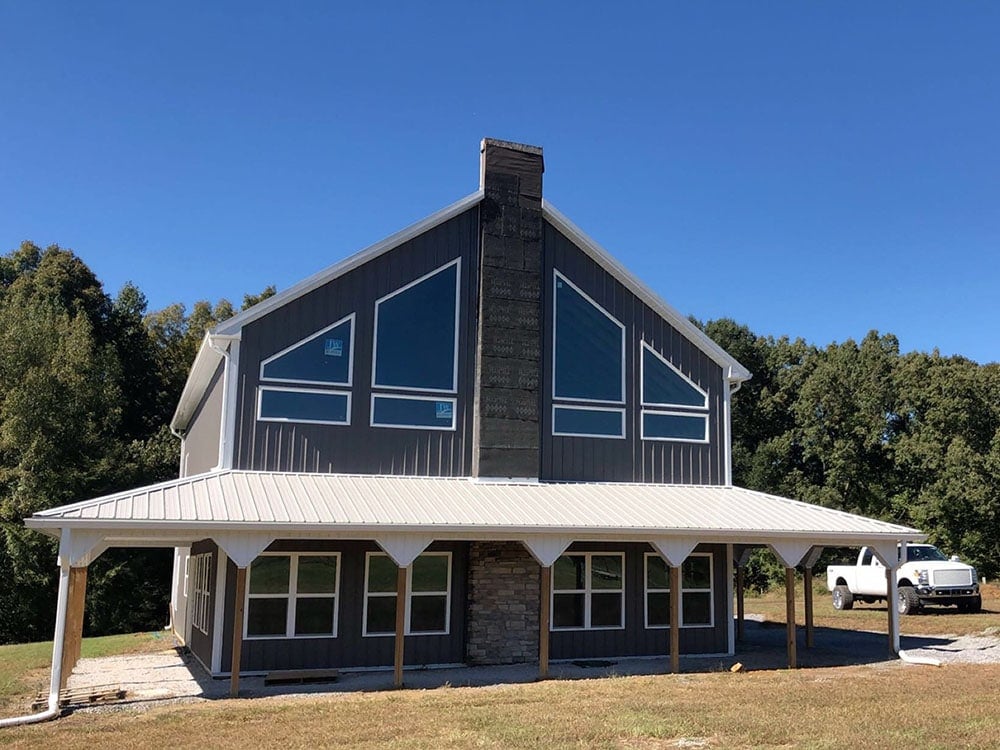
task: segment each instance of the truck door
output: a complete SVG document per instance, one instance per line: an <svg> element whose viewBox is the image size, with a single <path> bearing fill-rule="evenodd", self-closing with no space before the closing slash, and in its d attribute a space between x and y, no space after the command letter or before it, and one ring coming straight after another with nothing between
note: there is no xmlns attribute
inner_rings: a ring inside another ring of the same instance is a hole
<svg viewBox="0 0 1000 750"><path fill-rule="evenodd" d="M859 594L873 596L886 596L886 589L885 568L879 559L875 556L870 548L864 548L860 563L857 568L857 585Z"/></svg>

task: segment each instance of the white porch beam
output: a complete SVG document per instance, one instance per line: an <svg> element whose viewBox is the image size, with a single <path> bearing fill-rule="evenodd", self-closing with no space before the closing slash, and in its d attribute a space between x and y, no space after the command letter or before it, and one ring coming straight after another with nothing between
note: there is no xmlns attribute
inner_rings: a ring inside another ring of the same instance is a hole
<svg viewBox="0 0 1000 750"><path fill-rule="evenodd" d="M667 562L670 567L679 567L687 558L698 544L698 540L693 538L659 538L648 541L654 548Z"/></svg>
<svg viewBox="0 0 1000 750"><path fill-rule="evenodd" d="M415 560L434 540L433 536L418 534L381 534L374 539L381 548L395 563L401 569L410 567Z"/></svg>
<svg viewBox="0 0 1000 750"><path fill-rule="evenodd" d="M812 541L799 539L795 540L772 541L769 545L773 551L786 568L795 568L803 559L813 546Z"/></svg>
<svg viewBox="0 0 1000 750"><path fill-rule="evenodd" d="M239 568L246 568L273 542L275 538L272 534L264 532L219 532L212 535L214 541Z"/></svg>
<svg viewBox="0 0 1000 750"><path fill-rule="evenodd" d="M523 538L521 542L542 568L549 568L559 558L574 541L573 537L554 535L539 535Z"/></svg>

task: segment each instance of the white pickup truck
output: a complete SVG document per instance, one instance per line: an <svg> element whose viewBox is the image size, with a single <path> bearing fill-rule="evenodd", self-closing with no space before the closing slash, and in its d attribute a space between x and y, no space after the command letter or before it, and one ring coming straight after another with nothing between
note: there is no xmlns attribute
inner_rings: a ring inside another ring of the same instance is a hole
<svg viewBox="0 0 1000 750"><path fill-rule="evenodd" d="M980 612L982 605L976 569L960 562L957 557L949 558L934 546L926 544L907 544L896 574L898 589L897 607L900 614L916 613L924 605L956 605L961 612ZM871 603L887 599L886 568L869 547L862 547L855 565L832 565L827 568L827 588L831 591L834 609L851 610L855 601Z"/></svg>

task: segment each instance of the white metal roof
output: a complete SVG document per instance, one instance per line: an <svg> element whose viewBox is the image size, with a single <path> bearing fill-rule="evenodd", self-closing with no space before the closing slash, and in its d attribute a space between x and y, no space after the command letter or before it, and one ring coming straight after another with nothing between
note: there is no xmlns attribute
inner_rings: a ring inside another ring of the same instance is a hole
<svg viewBox="0 0 1000 750"><path fill-rule="evenodd" d="M316 534L356 537L367 533L414 532L433 534L437 538L493 538L531 534L570 534L579 539L681 536L706 541L763 541L793 537L846 545L889 539L913 541L925 538L918 530L737 487L606 483L509 483L463 479L236 471L232 470L179 479L39 512L25 520L28 526L52 532L60 529L131 530L174 536L181 531L196 534L211 531L266 531L291 537Z"/></svg>

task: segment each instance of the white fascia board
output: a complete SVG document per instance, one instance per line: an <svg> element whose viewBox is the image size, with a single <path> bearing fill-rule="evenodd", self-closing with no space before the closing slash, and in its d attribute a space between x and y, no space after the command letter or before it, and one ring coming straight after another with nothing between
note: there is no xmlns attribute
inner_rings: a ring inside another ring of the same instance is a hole
<svg viewBox="0 0 1000 750"><path fill-rule="evenodd" d="M213 330L214 334L235 334L244 326L264 316L273 310L318 288L344 274L457 216L475 206L483 199L484 190L477 191L343 260L328 267L221 323Z"/></svg>
<svg viewBox="0 0 1000 750"><path fill-rule="evenodd" d="M205 334L189 374L174 414L170 423L171 430L176 432L185 430L213 376L219 364L223 359L223 355L210 345L210 333Z"/></svg>
<svg viewBox="0 0 1000 750"><path fill-rule="evenodd" d="M727 379L731 382L742 382L750 379L752 375L747 369L700 329L630 272L616 259L544 198L542 202L543 217L551 222L554 226L646 304L665 319L677 330L726 371Z"/></svg>

